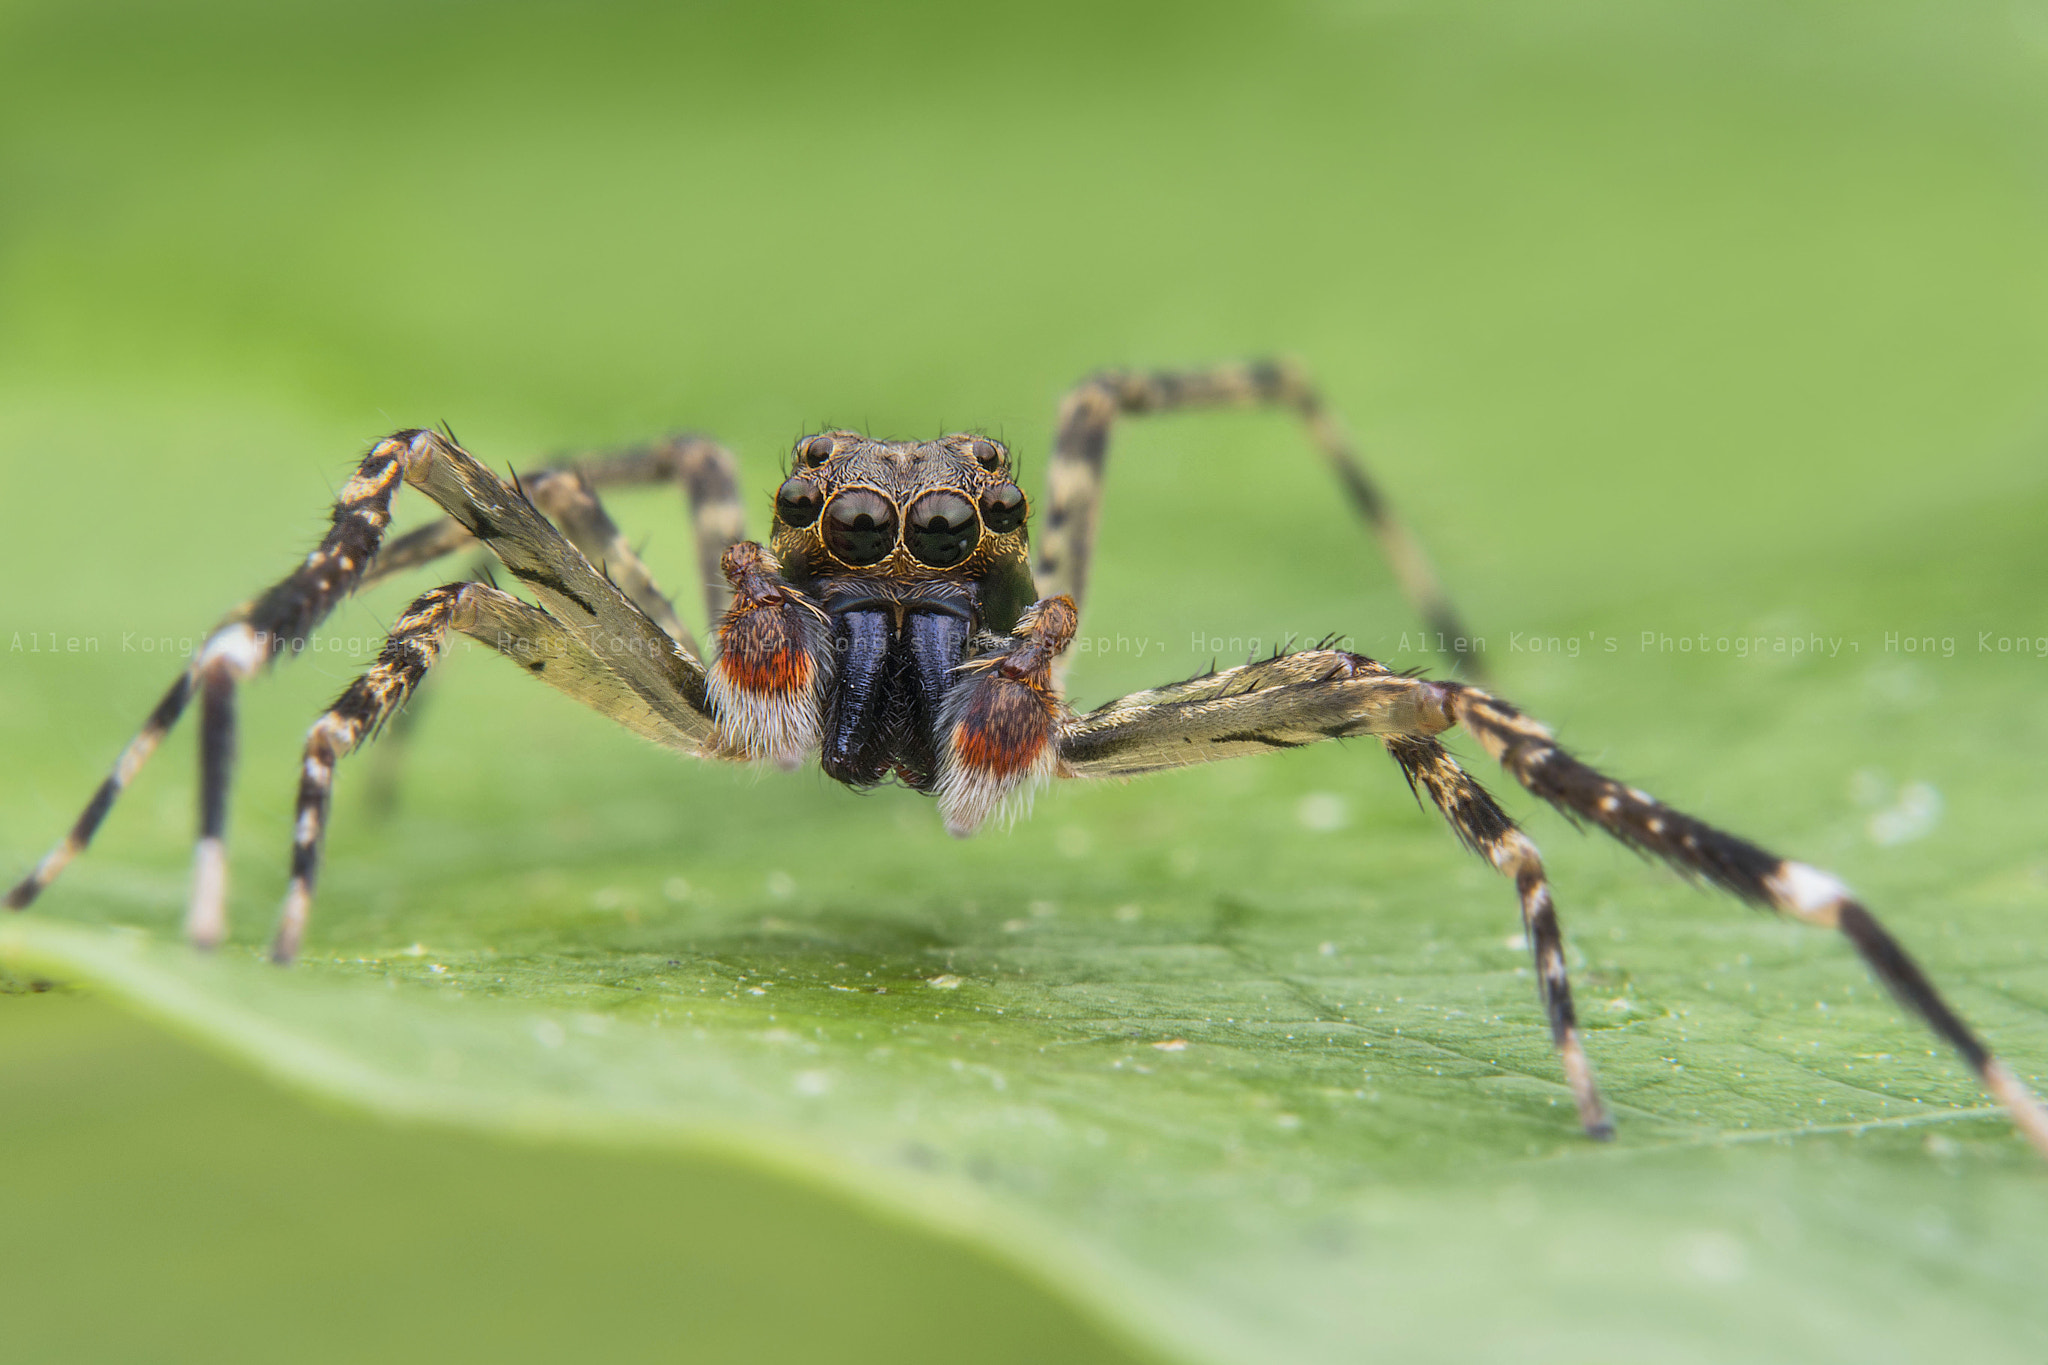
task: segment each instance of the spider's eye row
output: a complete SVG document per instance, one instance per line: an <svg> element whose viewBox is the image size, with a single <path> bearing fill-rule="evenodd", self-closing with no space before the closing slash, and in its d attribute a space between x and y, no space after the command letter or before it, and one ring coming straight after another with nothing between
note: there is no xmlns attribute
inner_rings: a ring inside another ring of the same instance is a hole
<svg viewBox="0 0 2048 1365"><path fill-rule="evenodd" d="M879 563L893 551L897 539L898 517L895 505L874 489L852 488L835 494L825 508L823 538L830 553L843 563L856 568Z"/></svg>
<svg viewBox="0 0 2048 1365"><path fill-rule="evenodd" d="M1003 452L1002 448L994 442L986 439L975 439L970 448L970 452L975 460L984 468L992 471L998 468L1002 462Z"/></svg>
<svg viewBox="0 0 2048 1365"><path fill-rule="evenodd" d="M934 568L950 567L968 558L978 544L981 528L973 505L960 493L949 490L936 490L922 495L912 504L908 514L905 542L910 554L921 563Z"/></svg>
<svg viewBox="0 0 2048 1365"><path fill-rule="evenodd" d="M1004 534L1015 530L1024 522L1027 508L1024 494L1015 484L1005 483L983 492L980 499L981 517L989 530L998 534Z"/></svg>
<svg viewBox="0 0 2048 1365"><path fill-rule="evenodd" d="M1016 529L1025 520L1024 494L1014 485L1004 484L981 494L980 507L959 489L933 489L922 493L903 514L891 498L874 487L850 487L825 498L810 477L795 474L777 492L777 517L784 525L801 528L818 522L825 548L839 563L856 568L880 564L894 552L899 540L912 558L925 567L943 569L963 564L976 552L986 527L998 533Z"/></svg>
<svg viewBox="0 0 2048 1365"><path fill-rule="evenodd" d="M808 465L815 466L823 464L835 453L837 443L828 435L815 435L799 444L797 451L798 456Z"/></svg>
<svg viewBox="0 0 2048 1365"><path fill-rule="evenodd" d="M800 475L790 477L778 488L775 499L776 517L785 525L795 528L807 527L815 522L823 506L823 498L815 482Z"/></svg>

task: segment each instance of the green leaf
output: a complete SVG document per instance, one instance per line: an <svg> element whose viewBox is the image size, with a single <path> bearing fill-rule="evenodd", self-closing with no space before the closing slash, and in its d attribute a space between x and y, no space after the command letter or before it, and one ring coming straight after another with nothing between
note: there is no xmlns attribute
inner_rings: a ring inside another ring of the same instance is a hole
<svg viewBox="0 0 2048 1365"><path fill-rule="evenodd" d="M1923 43L1922 10L1771 20L1769 44L1710 8L1505 20L1322 8L1288 14L1247 42L1229 12L1186 16L1154 67L1159 26L1114 29L1083 55L1060 33L981 35L1001 61L1046 58L1057 97L1028 117L986 101L947 119L838 98L834 67L749 29L701 32L734 119L657 101L616 34L592 57L528 13L472 68L467 29L428 26L403 120L358 115L358 74L388 40L331 16L279 35L34 26L6 98L94 103L5 151L26 176L0 432L21 509L6 545L0 818L9 868L41 853L206 625L303 553L350 452L378 428L447 416L487 460L698 421L737 442L759 491L789 435L837 411L881 430L1000 424L1039 478L1059 386L1098 363L1201 360L1279 341L1314 362L1480 630L1501 689L1618 777L1851 880L2022 1077L2048 1082L2048 871L2038 837L2048 719L2039 379L2048 369L2042 210L2022 168L2048 110L2000 6ZM1964 1071L1870 982L1842 942L1696 891L1504 791L1550 858L1591 1052L1621 1127L1611 1147L1581 1139L1539 1015L1510 888L1459 849L1374 745L1349 743L1113 786L1053 789L1015 832L952 842L922 797L676 762L464 648L429 683L406 750L348 762L305 959L287 972L259 960L281 885L297 737L423 580L352 603L310 654L245 692L231 946L205 958L180 944L191 737L176 738L37 912L0 923L0 966L90 983L298 1088L383 1113L553 1140L690 1150L810 1183L1003 1258L1143 1345L1182 1360L2038 1360L2048 1345L2048 1178ZM1400 665L1432 661L1379 563L1281 419L1243 415L1134 424L1117 434L1101 558L1072 680L1082 704L1331 630ZM299 37L324 56L193 91L152 43L281 50ZM689 601L691 552L667 491L615 500L663 580ZM820 204L959 202L955 178L1013 212L954 235L921 215L825 214ZM297 147L337 139L317 176L280 161L252 87ZM63 178L72 163L105 169L112 209ZM560 60L537 117L519 62ZM610 246L561 204L607 204ZM705 184L753 215L705 213Z"/></svg>
<svg viewBox="0 0 2048 1365"><path fill-rule="evenodd" d="M177 944L179 868L85 860L48 904L140 927L101 929L30 916L4 927L5 961L94 982L300 1086L390 1113L537 1136L709 1150L818 1184L998 1253L1138 1335L1196 1359L1341 1359L1359 1350L1469 1358L1524 1347L1562 1359L1706 1339L1750 1357L1797 1359L1953 1343L1977 1359L2017 1358L2041 1329L2043 1175L1957 1065L1867 981L1841 943L1706 897L1546 822L1594 1054L1623 1128L1613 1149L1579 1139L1537 1012L1508 892L1417 811L1376 749L1357 745L1102 790L1055 790L1016 834L954 845L916 797L887 791L856 802L810 778L679 767L546 706L539 688L498 688L482 654L453 662L424 715L406 799L425 812L380 826L358 807L338 830L308 960L286 972L258 960L275 867L248 853L238 948L208 959ZM2025 752L1967 752L1945 706L1896 702L1888 663L1785 665L1713 753L1678 733L1649 748L1672 778L1690 760L1710 794L1755 790L1746 828L1792 827L1801 852L1857 855L1860 879L1971 1017L2039 1084L2048 971L2008 907L2041 904L2044 879L1977 789L2025 782ZM1862 854L1872 813L1851 804L1854 734L1899 735L1883 760L1940 779L1961 833L1943 861ZM1985 512L1981 566L2021 556L2040 503ZM1664 700L1623 690L1601 727L1651 738ZM1966 695L1993 691L2038 734L2043 709L1996 665ZM509 715L532 727L508 750L488 743ZM456 715L452 697L482 684L492 704Z"/></svg>

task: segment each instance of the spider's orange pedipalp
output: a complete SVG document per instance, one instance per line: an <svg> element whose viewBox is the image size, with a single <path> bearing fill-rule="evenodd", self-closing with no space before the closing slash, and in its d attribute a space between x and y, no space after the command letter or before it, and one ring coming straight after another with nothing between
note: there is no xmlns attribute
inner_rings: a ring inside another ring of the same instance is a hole
<svg viewBox="0 0 2048 1365"><path fill-rule="evenodd" d="M823 612L782 578L773 556L756 543L744 542L726 548L720 567L732 590L732 600L717 625L718 654L707 677L707 696L718 725L721 752L730 757L768 760L785 769L795 768L820 741L820 697L832 673L832 655Z"/></svg>
<svg viewBox="0 0 2048 1365"><path fill-rule="evenodd" d="M1005 811L1014 814L1055 771L1058 756L1052 739L1065 710L1051 679L1053 662L1070 644L1078 621L1072 599L1061 595L1035 604L1021 616L1007 651L977 659L962 668L941 712L941 766L937 790L942 816L950 833L962 837L974 832L990 815Z"/></svg>

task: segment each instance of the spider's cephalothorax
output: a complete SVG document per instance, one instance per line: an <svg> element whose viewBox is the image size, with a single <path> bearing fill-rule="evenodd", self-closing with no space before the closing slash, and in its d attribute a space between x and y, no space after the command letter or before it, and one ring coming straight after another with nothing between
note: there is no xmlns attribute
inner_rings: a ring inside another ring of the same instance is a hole
<svg viewBox="0 0 2048 1365"><path fill-rule="evenodd" d="M740 552L727 570L735 601L722 622L712 696L719 720L733 732L735 751L794 765L815 745L827 775L858 788L893 775L917 790L935 791L950 755L941 732L951 692L976 680L958 672L978 636L1008 637L1035 598L1026 553L1026 499L1011 476L1007 449L989 438L965 434L929 442L885 442L838 430L799 441L789 475L775 492L773 546L779 578L759 551ZM1027 765L1045 748L1041 736L1024 760Z"/></svg>
<svg viewBox="0 0 2048 1365"><path fill-rule="evenodd" d="M201 819L186 932L204 946L226 933L225 822L238 684L279 654L297 649L344 596L371 581L478 544L536 600L467 578L423 593L400 615L378 658L311 727L301 765L291 878L272 953L287 962L305 934L337 760L379 732L436 661L451 630L483 642L544 682L653 742L690 755L796 765L814 756L830 776L857 788L893 776L936 797L949 830L965 835L1048 780L1123 777L1355 736L1374 736L1468 847L1513 881L1550 1031L1585 1130L1606 1137L1611 1125L1580 1038L1552 892L1538 849L1436 738L1461 726L1523 787L1573 818L1753 903L1843 934L1896 997L1957 1051L2046 1157L2048 1111L1955 1013L1903 948L1837 878L1708 825L1580 762L1538 722L1469 681L1430 680L1345 650L1310 648L1140 691L1077 715L1062 702L1053 667L1078 627L1111 427L1120 415L1236 405L1283 406L1301 418L1430 630L1471 678L1478 659L1427 562L1302 374L1282 363L1159 373L1103 372L1075 388L1061 407L1033 565L1026 562L1026 504L1002 444L974 434L897 444L838 430L802 439L775 497L771 548L747 540L730 454L701 436L585 459L508 484L441 433L405 430L377 443L341 492L328 536L288 576L229 615L180 674L69 832L7 896L9 907L26 907L88 843L107 812L193 698L200 700ZM598 486L678 481L691 503L715 652L701 649L598 501ZM448 518L386 543L391 503L402 482L422 490Z"/></svg>

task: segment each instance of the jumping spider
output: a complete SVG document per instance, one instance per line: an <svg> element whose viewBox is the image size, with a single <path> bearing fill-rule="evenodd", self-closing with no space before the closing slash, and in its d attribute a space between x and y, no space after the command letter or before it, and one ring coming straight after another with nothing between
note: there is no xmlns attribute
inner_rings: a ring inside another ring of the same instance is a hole
<svg viewBox="0 0 2048 1365"><path fill-rule="evenodd" d="M1075 388L1061 407L1035 566L1027 558L1027 505L1002 442L969 433L917 444L835 430L801 439L774 500L771 548L746 540L731 455L700 436L580 461L508 484L443 434L409 429L377 443L340 494L326 538L284 580L226 617L165 695L65 838L8 895L10 908L26 907L75 856L193 697L201 702L200 828L186 931L197 945L215 946L226 932L224 834L237 686L281 653L298 649L343 596L383 577L479 543L540 601L536 607L483 581L456 581L418 596L397 621L377 659L311 727L302 763L291 877L272 956L291 961L306 931L336 761L375 733L432 667L452 629L492 646L544 682L648 739L691 755L794 766L813 756L835 780L859 788L893 778L936 797L948 830L964 836L1051 778L1123 777L1351 736L1374 735L1467 847L1514 881L1555 1045L1586 1132L1605 1138L1613 1129L1580 1042L1553 903L1538 850L1436 739L1461 724L1515 780L1568 815L1745 900L1845 934L1879 981L1962 1056L2035 1147L2048 1157L2048 1111L1951 1010L1914 961L1836 877L1723 832L1595 771L1559 747L1547 728L1470 682L1418 678L1343 649L1306 649L1133 694L1078 715L1062 701L1055 665L1077 628L1111 428L1118 415L1261 403L1297 413L1387 555L1408 597L1443 641L1468 639L1418 547L1392 514L1310 383L1291 366L1268 363L1180 373L1103 373ZM699 648L599 503L596 487L679 481L691 505L717 652ZM402 480L425 492L449 518L385 544L391 503Z"/></svg>

